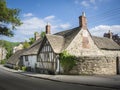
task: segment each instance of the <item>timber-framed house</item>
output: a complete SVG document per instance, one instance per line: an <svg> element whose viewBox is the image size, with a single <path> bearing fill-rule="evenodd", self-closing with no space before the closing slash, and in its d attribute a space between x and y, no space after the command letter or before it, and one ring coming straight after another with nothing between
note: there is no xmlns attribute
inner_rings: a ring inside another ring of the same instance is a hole
<svg viewBox="0 0 120 90"><path fill-rule="evenodd" d="M117 73L116 65L118 66L117 68L119 68L120 65L117 65L119 63L116 63L116 55L120 56L120 46L112 40L107 38L103 37L92 36L87 27L87 22L86 18L85 13L81 13L83 14L79 17L79 26L72 29L63 31L53 34L51 34L50 29L50 25L47 25L46 28L46 33L45 37L40 39L40 42L39 42L32 47L27 51L31 51L28 53L32 53L32 50L38 52L33 55L36 55L37 60L31 63L34 64L35 64L35 71L39 71L41 73L46 73L50 72L54 73L58 73L63 71L60 62L59 58L59 54L63 52L63 51L67 51L68 53L77 57L78 58L78 62L76 67L75 67L73 71L70 71L71 74L84 74L82 73L89 74L108 74L108 75L112 74L112 75ZM31 58L30 62L32 60ZM84 62L82 62L83 59ZM119 60L118 62L120 62ZM82 57L82 60L81 59Z"/></svg>

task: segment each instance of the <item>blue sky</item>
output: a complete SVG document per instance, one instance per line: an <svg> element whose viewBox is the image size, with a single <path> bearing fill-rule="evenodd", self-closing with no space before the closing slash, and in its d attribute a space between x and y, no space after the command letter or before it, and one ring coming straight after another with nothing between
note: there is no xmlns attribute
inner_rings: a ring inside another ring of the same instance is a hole
<svg viewBox="0 0 120 90"><path fill-rule="evenodd" d="M21 20L23 23L24 24L19 27L16 28L18 29L14 31L14 37L10 38L3 36L0 38L3 39L15 42L18 41L24 41L29 39L27 38L33 37L35 31L40 32L45 30L45 25L49 22L51 26L51 32L53 33L58 32L64 30L70 29L78 26L79 25L79 21L78 18L81 14L84 10L85 11L88 23L88 28L92 35L101 36L110 29L113 33L118 34L120 34L120 0L25 0L27 1L19 0L6 0L9 8L17 8L21 9L20 16Z"/></svg>

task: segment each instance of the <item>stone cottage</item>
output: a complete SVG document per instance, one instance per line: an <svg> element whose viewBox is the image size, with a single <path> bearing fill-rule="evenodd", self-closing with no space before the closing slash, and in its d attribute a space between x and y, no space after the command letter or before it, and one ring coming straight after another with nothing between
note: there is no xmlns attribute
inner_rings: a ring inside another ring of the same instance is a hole
<svg viewBox="0 0 120 90"><path fill-rule="evenodd" d="M86 13L82 13L82 16L79 17L79 26L69 30L67 30L53 34L50 34L50 25L48 25L46 26L46 30L47 34L46 35L41 42L39 48L37 55L37 60L36 67L40 70L50 71L56 73L62 72L61 71L59 58L59 54L63 52L64 51L66 51L72 55L76 56L77 57L77 61L76 65L70 72L70 74L90 74L88 75L100 74L113 75L119 73L120 71L119 67L120 67L119 63L117 62L120 62L118 58L120 55L120 46L115 42L112 40L108 38L102 37L92 36L87 27L87 20L85 14Z"/></svg>
<svg viewBox="0 0 120 90"><path fill-rule="evenodd" d="M22 55L24 51L27 51L24 49L20 50L17 50L7 61L5 65L5 66L10 68L21 67L23 66L23 61L21 55Z"/></svg>
<svg viewBox="0 0 120 90"><path fill-rule="evenodd" d="M34 35L35 40L36 40L28 49L23 52L21 56L22 58L23 66L27 67L28 69L29 67L29 71L35 71L36 66L37 62L37 55L38 49L40 46L42 39L42 37L41 39L39 33L36 32Z"/></svg>

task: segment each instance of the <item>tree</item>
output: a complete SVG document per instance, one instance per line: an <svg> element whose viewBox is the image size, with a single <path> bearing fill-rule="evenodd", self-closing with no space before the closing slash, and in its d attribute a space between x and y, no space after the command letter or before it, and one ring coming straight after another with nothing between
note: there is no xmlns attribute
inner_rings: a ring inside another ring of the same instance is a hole
<svg viewBox="0 0 120 90"><path fill-rule="evenodd" d="M32 37L33 38L29 38L29 44L32 45L35 41L36 40Z"/></svg>
<svg viewBox="0 0 120 90"><path fill-rule="evenodd" d="M3 40L0 40L0 46L4 47L7 51L7 55L6 58L8 59L13 53L13 47L19 45L21 43L17 42L11 42Z"/></svg>
<svg viewBox="0 0 120 90"><path fill-rule="evenodd" d="M20 26L22 24L18 15L19 15L20 10L18 9L12 9L7 7L6 2L5 0L0 0L0 35L11 36L15 35L13 34L13 30L17 27L15 26ZM8 27L8 25L13 27L12 28Z"/></svg>
<svg viewBox="0 0 120 90"><path fill-rule="evenodd" d="M30 39L29 37L29 42L25 41L23 45L24 48L27 48L31 45L36 41L35 38L36 37L31 37ZM37 32L35 32L34 35L37 33L38 37L41 38L39 37L44 38L45 34L45 32L43 30L40 34Z"/></svg>
<svg viewBox="0 0 120 90"><path fill-rule="evenodd" d="M40 35L43 39L46 33L43 31L42 31Z"/></svg>
<svg viewBox="0 0 120 90"><path fill-rule="evenodd" d="M29 47L30 46L29 42L25 41L23 44L23 47L24 49Z"/></svg>

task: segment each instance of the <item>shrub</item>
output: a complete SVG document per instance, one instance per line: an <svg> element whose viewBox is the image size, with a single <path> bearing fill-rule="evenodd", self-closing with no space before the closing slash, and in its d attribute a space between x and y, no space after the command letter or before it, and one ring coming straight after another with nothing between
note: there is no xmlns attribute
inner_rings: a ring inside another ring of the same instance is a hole
<svg viewBox="0 0 120 90"><path fill-rule="evenodd" d="M6 60L2 60L1 59L0 64L5 64L6 62Z"/></svg>
<svg viewBox="0 0 120 90"><path fill-rule="evenodd" d="M65 74L69 73L69 72L76 64L76 57L72 55L70 55L67 51L63 51L60 55L60 62L63 68Z"/></svg>
<svg viewBox="0 0 120 90"><path fill-rule="evenodd" d="M27 67L23 66L22 69L24 71L28 70L27 69Z"/></svg>

